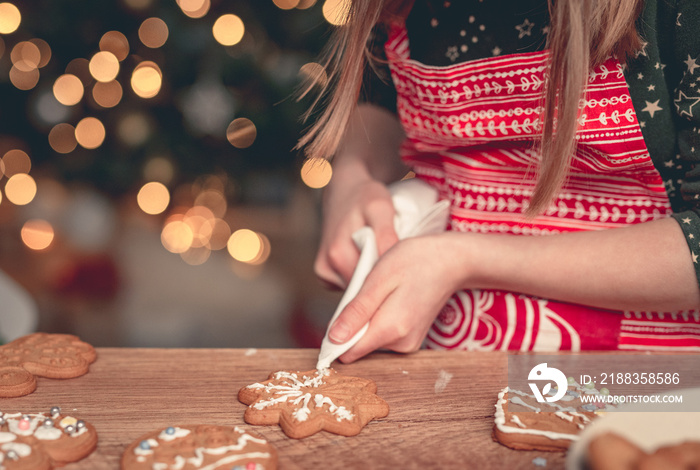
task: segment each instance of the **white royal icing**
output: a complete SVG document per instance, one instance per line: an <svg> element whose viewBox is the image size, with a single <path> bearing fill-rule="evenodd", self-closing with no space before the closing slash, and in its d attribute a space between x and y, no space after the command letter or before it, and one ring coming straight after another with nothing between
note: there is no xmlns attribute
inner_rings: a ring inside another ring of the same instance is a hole
<svg viewBox="0 0 700 470"><path fill-rule="evenodd" d="M184 437L190 434L191 432L190 430L176 427L173 433L169 434L164 430L159 434L158 439L165 441L171 441L178 438Z"/></svg>
<svg viewBox="0 0 700 470"><path fill-rule="evenodd" d="M26 457L31 455L31 448L29 445L22 443L17 443L11 442L13 443L6 443L1 446L0 447L5 452L9 451L13 451L20 457Z"/></svg>
<svg viewBox="0 0 700 470"><path fill-rule="evenodd" d="M193 450L194 456L191 457L175 456L173 463L154 462L152 466L152 470L180 470L189 464L201 470L213 470L223 465L229 464L241 460L246 460L258 458L268 458L272 455L266 452L251 452L242 454L228 455L224 455L230 452L236 452L244 449L248 442L253 442L263 444L268 443L263 439L256 438L248 434L242 433L235 444L213 448L207 448L199 447ZM225 456L217 461L206 466L202 466L206 455Z"/></svg>
<svg viewBox="0 0 700 470"><path fill-rule="evenodd" d="M247 387L253 389L263 389L267 392L275 395L271 399L256 402L251 407L260 410L273 405L289 401L294 405L302 405L291 414L295 420L302 422L309 418L311 411L310 405L312 396L310 392L301 391L302 389L317 388L324 384L323 380L329 373L328 369L318 370L315 375L300 379L297 374L284 371L280 371L274 374L275 379L286 379L292 382L292 385L274 384L270 383L266 385L259 383L252 384ZM345 420L351 420L355 417L346 407L335 405L330 398L319 394L313 394L315 408L322 408L324 404L329 404L328 411L334 415L338 421Z"/></svg>
<svg viewBox="0 0 700 470"><path fill-rule="evenodd" d="M34 433L35 437L40 440L56 440L60 438L63 434L61 430L55 427L51 426L42 426L44 425L38 427Z"/></svg>

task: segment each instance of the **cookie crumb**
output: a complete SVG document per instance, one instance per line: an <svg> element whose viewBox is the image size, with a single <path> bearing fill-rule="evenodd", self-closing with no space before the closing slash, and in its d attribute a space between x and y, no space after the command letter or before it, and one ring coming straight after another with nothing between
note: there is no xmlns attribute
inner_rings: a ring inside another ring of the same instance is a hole
<svg viewBox="0 0 700 470"><path fill-rule="evenodd" d="M251 356L257 354L257 349L253 348L251 348L247 350L246 349L245 356Z"/></svg>
<svg viewBox="0 0 700 470"><path fill-rule="evenodd" d="M444 370L440 370L438 374L438 378L435 383L435 393L438 394L443 392L454 375Z"/></svg>
<svg viewBox="0 0 700 470"><path fill-rule="evenodd" d="M533 459L532 462L536 467L546 467L547 463L547 459L546 459L542 457L537 457Z"/></svg>

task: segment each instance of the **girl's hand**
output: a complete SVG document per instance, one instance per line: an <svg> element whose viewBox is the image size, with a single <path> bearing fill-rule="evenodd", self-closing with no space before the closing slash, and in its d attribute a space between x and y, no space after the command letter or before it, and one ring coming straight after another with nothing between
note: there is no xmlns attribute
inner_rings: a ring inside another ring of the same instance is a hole
<svg viewBox="0 0 700 470"><path fill-rule="evenodd" d="M378 250L380 256L398 241L393 222L395 212L389 191L384 184L369 178L364 178L353 184L346 184L347 178L339 186L329 187L324 196L324 221L321 240L314 267L317 276L326 282L339 288L345 288L353 273L359 258L359 251L351 237L354 232L364 226L369 226L374 229Z"/></svg>
<svg viewBox="0 0 700 470"><path fill-rule="evenodd" d="M329 334L330 341L342 343L348 340L369 321L369 328L365 335L350 349L339 358L343 362L351 362L379 348L384 348L399 352L412 352L419 349L431 325L450 296L459 289L467 273L470 258L454 250L463 250L469 242L465 234L448 233L405 239L396 244L379 259L357 296L347 306L332 325Z"/></svg>

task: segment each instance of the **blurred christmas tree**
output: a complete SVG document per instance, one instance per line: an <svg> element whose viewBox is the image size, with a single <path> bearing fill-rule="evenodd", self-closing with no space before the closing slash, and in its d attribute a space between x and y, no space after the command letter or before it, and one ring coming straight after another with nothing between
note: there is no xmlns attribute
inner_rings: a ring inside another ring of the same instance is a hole
<svg viewBox="0 0 700 470"><path fill-rule="evenodd" d="M60 181L86 183L116 198L153 180L171 187L207 174L226 174L233 182L236 202L269 203L284 201L287 181L297 178L301 159L292 149L304 126L298 121L307 103L297 103L291 96L300 79L300 70L317 56L329 27L316 1L238 0L227 2L212 0L106 0L92 3L66 0L20 0L0 4L0 155L2 159L0 188L13 174L30 172L22 166L31 165L32 174L46 174Z"/></svg>

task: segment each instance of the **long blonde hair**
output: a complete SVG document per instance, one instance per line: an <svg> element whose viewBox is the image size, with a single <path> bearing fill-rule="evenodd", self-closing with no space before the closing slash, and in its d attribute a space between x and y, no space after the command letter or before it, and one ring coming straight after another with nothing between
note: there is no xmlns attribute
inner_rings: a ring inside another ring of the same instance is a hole
<svg viewBox="0 0 700 470"><path fill-rule="evenodd" d="M543 130L539 146L541 158L535 189L530 201L527 213L531 216L543 212L562 187L576 145L575 136L578 127L579 103L584 91L589 71L613 54L623 63L628 56L641 49L642 41L635 28L635 22L642 9L642 0L548 0L550 27L547 44L550 59L547 84L544 90ZM331 158L338 149L360 93L364 68L372 61L366 46L373 28L379 22L389 22L405 19L413 0L353 0L346 14L347 22L335 30L325 50L323 63L328 74L329 80L304 116L307 120L320 104L324 108L306 134L299 140L297 148L305 148L308 158ZM310 82L305 89L305 94L316 85Z"/></svg>

